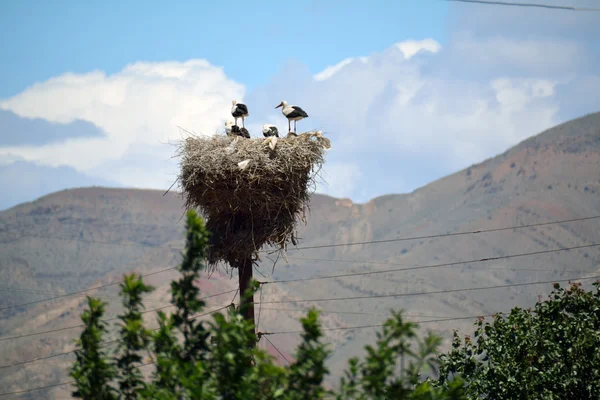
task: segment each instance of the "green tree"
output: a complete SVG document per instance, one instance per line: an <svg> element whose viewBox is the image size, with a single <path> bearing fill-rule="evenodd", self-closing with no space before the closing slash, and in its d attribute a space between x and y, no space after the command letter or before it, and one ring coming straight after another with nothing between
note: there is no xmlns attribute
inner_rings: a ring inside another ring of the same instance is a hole
<svg viewBox="0 0 600 400"><path fill-rule="evenodd" d="M321 399L327 393L323 387L323 381L328 372L325 363L326 359L331 353L322 342L321 344L322 333L320 324L318 320L318 313L315 309L311 309L306 316L300 320L303 327L302 342L296 352L296 361L289 366L289 384L287 389L288 399Z"/></svg>
<svg viewBox="0 0 600 400"><path fill-rule="evenodd" d="M445 389L436 388L429 382L421 380L420 373L425 365L432 371L436 371L437 363L436 350L441 341L439 337L431 333L420 341L416 334L416 324L404 321L401 314L397 312L392 312L392 317L385 322L382 331L377 332L376 346L366 346L367 355L363 361L353 357L349 362L349 367L341 381L341 390L337 396L337 400L422 399L465 399L462 380L455 380L449 383ZM397 362L407 359L407 368L401 368ZM411 345L411 341L416 341L418 350L414 351Z"/></svg>
<svg viewBox="0 0 600 400"><path fill-rule="evenodd" d="M596 282L592 291L583 290L580 283L572 283L565 289L554 283L554 289L545 301L540 298L533 309L514 308L507 317L497 314L491 323L479 318L473 338L466 335L463 340L454 332L453 350L441 356L440 377L439 382L443 388L452 376L461 375L466 381L466 391L471 398L506 399L599 399L600 392L600 283Z"/></svg>
<svg viewBox="0 0 600 400"><path fill-rule="evenodd" d="M116 371L109 361L105 351L102 347L102 338L107 331L106 323L101 320L104 312L105 303L100 300L87 296L88 309L84 310L81 316L82 321L85 327L76 343L79 349L76 353L76 360L69 375L75 380L75 390L72 394L75 398L106 400L112 400L117 398L114 390L109 384L116 376Z"/></svg>
<svg viewBox="0 0 600 400"><path fill-rule="evenodd" d="M204 305L195 283L202 269L208 235L201 219L193 212L187 214L187 233L186 248L180 268L181 278L171 284L172 302L176 309L170 316L158 312L158 328L151 335L144 326L141 316L143 294L152 291L138 275L127 275L120 289L126 312L121 316L120 345L113 358L121 373L116 375L104 353L101 338L105 328L102 322L103 308L99 300L89 299L89 308L82 317L86 326L79 342L80 349L72 373L77 388L76 397L88 400L137 399L178 400L286 400L335 398L369 400L398 399L430 400L443 399L465 400L461 380L452 381L447 388L435 388L428 382L421 382L419 372L424 365L434 366L434 352L440 340L431 334L419 345L417 351L412 351L408 341L416 338L416 325L404 322L400 314L396 314L386 322L375 347L367 347L366 360L352 359L345 377L340 383L339 393L326 389L323 384L328 372L325 364L330 352L323 342L323 334L317 311L313 309L301 320L303 329L302 340L294 355L296 360L289 366L278 366L269 354L248 344L258 341L252 324L244 319L238 310L228 308L227 317L221 313L213 313L211 322L202 321ZM140 373L141 355L145 350L151 353L155 371L145 383ZM396 367L401 356L411 356L408 368L398 374ZM254 294L259 285L254 281L245 296ZM111 388L116 382L119 390ZM90 385L91 374L96 374Z"/></svg>
<svg viewBox="0 0 600 400"><path fill-rule="evenodd" d="M137 399L140 392L144 387L144 383L143 378L139 369L142 359L142 352L147 349L150 337L150 332L144 327L142 313L143 308L142 299L143 294L151 292L153 288L144 284L141 277L134 274L124 275L124 281L120 286L125 312L118 317L122 322L120 333L120 338L116 363L119 370L119 377L118 381L120 392L125 400L133 400Z"/></svg>

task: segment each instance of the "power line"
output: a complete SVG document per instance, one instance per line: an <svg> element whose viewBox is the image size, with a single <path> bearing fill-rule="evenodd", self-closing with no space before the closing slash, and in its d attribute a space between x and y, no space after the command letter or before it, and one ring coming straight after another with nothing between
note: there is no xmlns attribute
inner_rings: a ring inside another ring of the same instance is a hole
<svg viewBox="0 0 600 400"><path fill-rule="evenodd" d="M289 303L312 302L351 300L378 298L386 298L403 297L425 295L451 293L481 290L501 288L515 287L554 283L559 282L564 282L580 280L596 279L600 279L600 274L599 276L585 277L580 277L567 279L531 282L527 283L520 283L479 287L456 289L422 292L416 292L402 293L383 295L355 296L351 296L339 298L300 299L296 300L283 300L262 302L264 304L276 304Z"/></svg>
<svg viewBox="0 0 600 400"><path fill-rule="evenodd" d="M470 315L466 317L448 318L433 319L426 321L419 321L413 322L416 324L424 324L437 322L452 321L456 321L466 319L472 319L482 317L491 317L499 313L494 314L476 315ZM336 328L321 328L321 330L326 331L341 331L359 329L376 328L380 328L386 324L368 324L370 325L347 326L343 326ZM260 333L268 340L265 336L280 335L289 335L293 334L304 333L304 331L297 330L297 331L264 332Z"/></svg>
<svg viewBox="0 0 600 400"><path fill-rule="evenodd" d="M0 312L9 309L36 304L61 298L63 298L81 294L84 293L117 285L122 283L122 281L118 281L113 283L102 285L78 291L64 294L45 299L24 303L8 306L0 308ZM178 267L171 267L169 268L154 272L140 275L142 277L146 277L166 272L172 270L176 269Z"/></svg>
<svg viewBox="0 0 600 400"><path fill-rule="evenodd" d="M511 230L559 224L597 219L600 219L600 215L594 216L561 220L539 223L520 225L498 228L484 229L472 231L449 233L410 237L382 240L344 243L339 243L320 245L300 247L288 249L289 251L348 246L374 244L427 239L456 236ZM40 238L73 241L82 241L88 243L93 243L113 245L134 246L158 248L165 248L173 250L182 250L182 248L162 245L154 245L141 243L125 242L112 242L100 241L78 238L70 238L51 235L32 234L30 233L6 230L2 230L0 233L5 232L24 236L28 236ZM262 252L268 252L271 250L262 250Z"/></svg>
<svg viewBox="0 0 600 400"><path fill-rule="evenodd" d="M110 245L125 246L142 247L161 248L165 248L173 250L180 250L183 248L163 245L155 245L142 243L126 242L114 242L94 240L89 239L77 238L72 238L60 236L52 235L45 235L23 232L8 230L1 230L0 233L6 233L18 235L27 237L31 237L47 239L82 242L90 244L101 244Z"/></svg>
<svg viewBox="0 0 600 400"><path fill-rule="evenodd" d="M265 336L264 338L268 341L271 345L284 359L288 364L291 364L291 362L273 343L273 342L268 339L269 338ZM263 333L263 335L267 335L265 334Z"/></svg>
<svg viewBox="0 0 600 400"><path fill-rule="evenodd" d="M373 316L389 316L389 314L383 313L364 312L352 311L325 310L324 310L318 308L317 312L325 314L351 314ZM280 311L305 312L309 310L305 309L279 308L263 307L263 310ZM403 315L411 317L424 318L446 318L441 316L433 315L424 315L420 313L403 313Z"/></svg>
<svg viewBox="0 0 600 400"><path fill-rule="evenodd" d="M373 261L353 260L335 259L313 258L298 257L292 256L287 259L299 260L316 261L328 262L360 264L387 265L428 268L430 266L421 265L412 263L412 264L388 262L384 261ZM575 270L571 269L565 270L551 270L547 268L523 268L501 267L470 267L470 269L498 270L509 271L532 271L553 272L557 273L568 272L590 272L586 270Z"/></svg>
<svg viewBox="0 0 600 400"><path fill-rule="evenodd" d="M76 383L74 382L76 381L66 381L68 382L63 382L61 383L48 385L34 388L18 390L16 391L0 393L0 397L11 395L21 394L36 391L53 388Z"/></svg>
<svg viewBox="0 0 600 400"><path fill-rule="evenodd" d="M560 10L577 11L600 11L600 8L586 8L569 6L555 5L550 5L538 3L527 3L505 2L501 1L471 0L444 0L448 1L470 3L483 4L490 5L513 6L528 7L543 8Z"/></svg>
<svg viewBox="0 0 600 400"><path fill-rule="evenodd" d="M24 334L7 337L0 337L0 342L9 340L13 340L45 334L58 332L73 329L80 328L86 326L83 324L76 325L50 330ZM169 305L162 306L157 308L146 310L141 312L141 314L144 314L165 309L176 306L170 303ZM231 290L225 292L219 293L201 298L198 300L204 300L233 292L236 290ZM109 322L120 319L117 317L112 317L114 318L104 319L101 321L105 322Z"/></svg>
<svg viewBox="0 0 600 400"><path fill-rule="evenodd" d="M0 393L0 397L6 396L9 395L21 394L30 392L53 388L62 386L77 383L74 381L68 381L60 383L42 386L28 389L24 389L16 391L10 392ZM150 365L155 364L152 362L148 362L150 363L145 363L140 365L138 368L141 368Z"/></svg>
<svg viewBox="0 0 600 400"><path fill-rule="evenodd" d="M473 263L477 263L505 259L506 259L552 253L600 246L597 242L596 244L583 245L557 249L544 250L540 251L501 256L491 257L471 260L437 264L432 265L418 266L396 269L389 269L385 270L351 273L316 277L292 279L286 280L279 280L260 282L263 284L270 284L287 283L338 278L360 276L396 272L402 271L426 269Z"/></svg>
<svg viewBox="0 0 600 400"><path fill-rule="evenodd" d="M499 313L466 316L460 317L446 318L434 319L423 321L409 321L416 324L437 323L437 322L454 321L460 320L473 319L483 317L492 317L496 315L502 314L502 312L497 312ZM328 328L320 328L324 331L346 330L350 330L372 328L382 327L386 324L370 324L368 325L363 325L346 327ZM265 336L265 340L267 335L294 334L305 333L301 330L296 330L294 331L265 332L260 333Z"/></svg>
<svg viewBox="0 0 600 400"><path fill-rule="evenodd" d="M403 241L418 240L467 235L511 230L543 226L588 220L599 219L600 216L592 216L590 217L576 218L564 220L539 223L514 226L498 228L485 229L472 231L458 232L442 234L438 234L419 236L381 240L357 242L342 243L323 245L307 246L290 249L287 251L327 248L360 245L375 244L399 242Z"/></svg>
<svg viewBox="0 0 600 400"><path fill-rule="evenodd" d="M39 361L45 360L56 357L67 355L74 353L78 351L78 349L74 349L66 352L57 353L46 356L19 362L11 364L0 365L0 369L3 369L23 365L33 363ZM218 312L230 306L230 304L211 311L197 315L190 318L190 320L202 317L213 313ZM114 340L107 341L100 343L103 345L114 343L120 341L118 338ZM155 331L159 329L159 328L153 330Z"/></svg>
<svg viewBox="0 0 600 400"><path fill-rule="evenodd" d="M6 287L0 287L0 291L13 291L31 293L37 294L56 295L64 295L65 293L54 291L49 291L33 289L20 288ZM96 297L104 299L122 299L118 296L113 296L98 294L94 296ZM144 298L144 302L160 302L162 301L154 298Z"/></svg>

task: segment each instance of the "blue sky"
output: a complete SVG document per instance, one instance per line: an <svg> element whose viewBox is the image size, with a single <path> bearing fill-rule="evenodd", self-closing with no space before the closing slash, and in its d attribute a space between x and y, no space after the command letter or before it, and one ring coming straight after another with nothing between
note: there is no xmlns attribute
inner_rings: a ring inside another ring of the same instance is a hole
<svg viewBox="0 0 600 400"><path fill-rule="evenodd" d="M332 1L300 0L292 2L274 1L184 1L128 0L87 1L65 0L54 1L8 0L0 3L0 43L0 51L12 62L0 64L1 87L0 97L13 96L31 84L67 72L84 73L98 68L111 75L135 61L182 61L201 57L223 68L228 76L250 88L264 84L290 60L299 60L315 73L351 54L366 54L384 49L394 42L408 38L432 37L443 43L448 4L437 0L401 1Z"/></svg>
<svg viewBox="0 0 600 400"><path fill-rule="evenodd" d="M0 210L69 186L101 185L167 189L178 173L173 144L185 135L178 127L209 136L222 131L233 99L247 103L251 112L246 124L253 136L259 136L262 123L274 123L283 131L288 123L274 107L282 100L302 106L311 116L297 125L299 130L322 129L332 142L319 192L363 202L379 195L408 192L503 151L526 138L569 119L600 110L600 14L468 4L434 0L364 1L243 2L53 1L8 0L0 3L0 48L4 62L0 64L0 175L2 187L13 194L0 200ZM595 0L543 0L547 3L594 7Z"/></svg>

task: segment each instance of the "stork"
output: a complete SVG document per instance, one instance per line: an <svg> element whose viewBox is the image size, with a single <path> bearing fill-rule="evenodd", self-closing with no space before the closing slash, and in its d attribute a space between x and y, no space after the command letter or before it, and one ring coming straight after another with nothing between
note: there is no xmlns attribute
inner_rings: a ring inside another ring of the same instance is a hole
<svg viewBox="0 0 600 400"><path fill-rule="evenodd" d="M243 128L239 128L239 131L238 136L241 136L248 139L251 137L249 132L246 128L242 127Z"/></svg>
<svg viewBox="0 0 600 400"><path fill-rule="evenodd" d="M279 137L278 132L278 130L276 126L269 124L264 124L262 130L264 136L267 137L276 136L274 137Z"/></svg>
<svg viewBox="0 0 600 400"><path fill-rule="evenodd" d="M237 103L237 101L233 99L232 104L231 114L235 119L235 123L237 126L237 121L240 117L242 120L242 127L246 127L244 125L244 118L249 116L248 109L246 105L241 103Z"/></svg>
<svg viewBox="0 0 600 400"><path fill-rule="evenodd" d="M276 108L282 107L282 113L288 120L288 134L291 134L291 129L290 124L293 119L294 122L294 135L296 135L296 122L300 120L308 117L308 115L303 109L298 106L290 105L284 100L279 104Z"/></svg>
<svg viewBox="0 0 600 400"><path fill-rule="evenodd" d="M230 121L226 121L225 124L226 135L229 136L235 136L239 133L240 129L235 123Z"/></svg>

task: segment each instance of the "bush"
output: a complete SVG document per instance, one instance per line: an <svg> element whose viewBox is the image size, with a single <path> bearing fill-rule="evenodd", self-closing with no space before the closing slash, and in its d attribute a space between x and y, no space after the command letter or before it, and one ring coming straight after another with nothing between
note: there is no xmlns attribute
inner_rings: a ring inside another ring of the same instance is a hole
<svg viewBox="0 0 600 400"><path fill-rule="evenodd" d="M455 331L452 351L441 356L439 387L445 387L451 376L460 375L466 380L466 390L470 398L509 399L598 399L600 394L600 283L596 282L593 291L584 291L579 284L572 283L566 290L557 284L547 300L536 302L534 310L514 308L508 316L496 315L492 323L484 322L482 317L477 323L473 338L465 336L463 341Z"/></svg>

